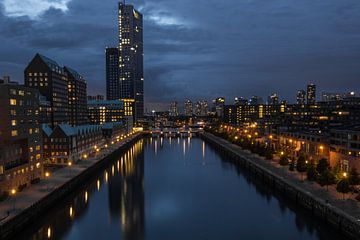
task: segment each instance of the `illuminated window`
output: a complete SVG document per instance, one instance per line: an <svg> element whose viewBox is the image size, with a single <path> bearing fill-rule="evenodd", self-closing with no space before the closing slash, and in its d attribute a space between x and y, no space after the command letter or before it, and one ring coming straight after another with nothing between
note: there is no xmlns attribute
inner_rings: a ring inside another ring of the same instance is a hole
<svg viewBox="0 0 360 240"><path fill-rule="evenodd" d="M16 124L16 120L12 120L11 123L12 126L16 126L17 122Z"/></svg>
<svg viewBox="0 0 360 240"><path fill-rule="evenodd" d="M10 99L10 105L15 106L17 103L16 99Z"/></svg>
<svg viewBox="0 0 360 240"><path fill-rule="evenodd" d="M13 137L18 135L18 134L17 130L12 130L11 132L11 136L13 136Z"/></svg>

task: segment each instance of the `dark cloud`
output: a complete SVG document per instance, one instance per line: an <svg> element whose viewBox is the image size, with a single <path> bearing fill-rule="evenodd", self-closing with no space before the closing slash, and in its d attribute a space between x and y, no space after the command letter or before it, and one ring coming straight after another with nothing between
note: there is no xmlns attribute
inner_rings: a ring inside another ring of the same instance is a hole
<svg viewBox="0 0 360 240"><path fill-rule="evenodd" d="M253 94L265 96L274 91L278 92L281 96L293 101L296 90L302 88L309 82L315 82L321 91L335 91L360 90L360 2L356 0L341 1L335 0L322 1L306 0L281 0L265 1L257 0L247 1L229 0L225 1L205 0L192 1L188 0L138 0L132 2L144 13L145 82L146 100L150 106L162 107L172 100L182 101L186 98L197 100L201 98L210 99L220 95L229 98L236 96L248 97ZM9 74L21 81L24 67L37 51L57 60L60 64L72 66L82 72L88 80L89 93L105 92L104 51L105 46L117 46L117 1L73 0L68 4L68 12L63 12L57 9L50 9L37 19L31 19L27 17L11 18L5 16L4 8L0 7L0 74Z"/></svg>

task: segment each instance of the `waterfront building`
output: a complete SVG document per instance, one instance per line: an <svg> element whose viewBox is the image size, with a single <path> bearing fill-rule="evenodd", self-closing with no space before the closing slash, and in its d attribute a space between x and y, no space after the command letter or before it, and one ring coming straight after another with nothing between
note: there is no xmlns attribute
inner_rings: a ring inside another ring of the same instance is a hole
<svg viewBox="0 0 360 240"><path fill-rule="evenodd" d="M106 99L109 100L117 100L121 99L120 89L119 72L119 49L117 48L106 48ZM91 99L94 100L105 100L103 99Z"/></svg>
<svg viewBox="0 0 360 240"><path fill-rule="evenodd" d="M176 117L179 115L178 107L178 103L175 101L173 102L171 102L169 112L169 116Z"/></svg>
<svg viewBox="0 0 360 240"><path fill-rule="evenodd" d="M134 119L136 120L143 117L144 105L144 91L143 54L143 18L141 13L135 9L133 5L125 4L120 1L118 9L119 39L119 44L118 48L119 52L119 86L120 96L118 99L134 99Z"/></svg>
<svg viewBox="0 0 360 240"><path fill-rule="evenodd" d="M89 120L91 124L103 124L109 122L118 122L124 119L124 117L129 115L124 114L126 113L124 112L131 113L132 113L131 109L128 109L125 111L124 101L120 100L91 100L87 102Z"/></svg>
<svg viewBox="0 0 360 240"><path fill-rule="evenodd" d="M316 102L316 85L314 84L309 84L307 87L307 104L310 105L314 105Z"/></svg>
<svg viewBox="0 0 360 240"><path fill-rule="evenodd" d="M18 191L29 185L38 181L42 178L43 170L42 147L42 142L39 119L39 94L38 90L20 85L9 81L9 79L4 79L0 81L0 169L0 194L7 194L12 190Z"/></svg>
<svg viewBox="0 0 360 240"><path fill-rule="evenodd" d="M88 124L87 111L87 84L83 76L82 76L76 71L68 67L64 67L64 70L67 75L68 79L68 91L69 107L70 121L70 125L74 126Z"/></svg>
<svg viewBox="0 0 360 240"><path fill-rule="evenodd" d="M192 101L188 99L188 100L185 101L184 106L184 110L185 116L192 116L193 114L193 105Z"/></svg>
<svg viewBox="0 0 360 240"><path fill-rule="evenodd" d="M43 95L50 104L51 110L51 126L53 127L58 124L65 123L69 123L70 119L69 109L68 104L69 99L68 96L68 77L63 68L55 61L39 54L36 54L26 68L24 72L25 76L25 86L36 89Z"/></svg>
<svg viewBox="0 0 360 240"><path fill-rule="evenodd" d="M360 170L360 125L359 124L355 125L350 125L330 130L330 163L333 167L334 165L339 164L342 170L348 172L354 167Z"/></svg>
<svg viewBox="0 0 360 240"><path fill-rule="evenodd" d="M85 158L84 154L86 155L97 150L95 149L100 146L105 142L103 137L101 125L85 125L73 127L68 124L59 124L53 129L43 123L42 128L44 147L44 157L45 161L49 164L62 165L66 165L70 162L75 162L80 159Z"/></svg>

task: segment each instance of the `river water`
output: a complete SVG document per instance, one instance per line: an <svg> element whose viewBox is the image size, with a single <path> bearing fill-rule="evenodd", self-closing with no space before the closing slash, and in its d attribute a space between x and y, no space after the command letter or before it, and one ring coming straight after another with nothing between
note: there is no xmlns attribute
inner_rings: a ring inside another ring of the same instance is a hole
<svg viewBox="0 0 360 240"><path fill-rule="evenodd" d="M80 189L59 204L20 234L16 239L118 239L133 240L137 239L166 240L177 239L181 240L194 239L198 240L247 239L284 239L289 240L304 239L344 239L330 227L315 218L309 213L293 205L238 167L229 162L214 149L198 138L148 139L138 141L130 150L116 158L108 168L103 170Z"/></svg>

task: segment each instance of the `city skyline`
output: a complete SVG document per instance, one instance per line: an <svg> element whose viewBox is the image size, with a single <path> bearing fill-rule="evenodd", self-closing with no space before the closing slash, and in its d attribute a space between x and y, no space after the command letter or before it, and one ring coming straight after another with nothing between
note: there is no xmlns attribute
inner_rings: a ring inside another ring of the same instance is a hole
<svg viewBox="0 0 360 240"><path fill-rule="evenodd" d="M193 3L190 11L187 2L173 1L131 1L126 3L134 4L144 15L145 85L147 108L154 106L167 106L170 101L176 100L180 102L187 98L211 99L217 96L229 96L229 97L258 95L265 98L274 91L281 97L295 102L295 92L304 85L312 82L325 92L336 92L340 87L342 92L352 91L359 92L358 76L360 76L359 63L355 54L360 49L358 37L351 29L359 24L357 19L359 3L355 1L344 3L332 1L324 3L296 3L296 9L291 1L277 1L271 4L260 4L260 2L238 3L231 2L204 4L203 0ZM116 1L103 3L94 2L62 1L55 5L51 3L38 5L27 10L10 6L11 0L1 1L0 28L3 44L0 75L10 75L14 80L23 82L22 70L34 54L38 52L73 66L81 72L88 81L90 95L105 94L105 46L116 46L117 27L115 23L117 18ZM68 32L72 32L72 38L68 37ZM221 33L226 37L220 38ZM201 13L195 9L202 9Z"/></svg>

